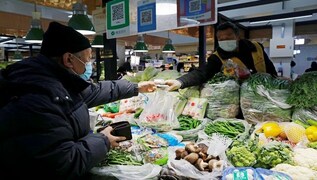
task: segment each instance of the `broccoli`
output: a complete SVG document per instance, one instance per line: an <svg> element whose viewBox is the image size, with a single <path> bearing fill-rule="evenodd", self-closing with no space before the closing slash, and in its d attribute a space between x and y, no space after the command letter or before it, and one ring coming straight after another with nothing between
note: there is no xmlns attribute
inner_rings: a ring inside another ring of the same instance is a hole
<svg viewBox="0 0 317 180"><path fill-rule="evenodd" d="M252 166L256 163L256 159L254 154L247 149L246 147L242 146L234 146L228 151L226 152L227 156L231 162L235 167L248 167Z"/></svg>

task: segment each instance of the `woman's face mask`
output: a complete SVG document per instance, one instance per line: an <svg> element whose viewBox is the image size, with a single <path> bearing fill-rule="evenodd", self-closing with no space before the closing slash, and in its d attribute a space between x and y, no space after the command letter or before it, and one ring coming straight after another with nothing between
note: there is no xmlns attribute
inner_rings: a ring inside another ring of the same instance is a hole
<svg viewBox="0 0 317 180"><path fill-rule="evenodd" d="M230 52L231 52L237 49L237 40L226 40L222 41L217 42L219 43L219 47L225 51Z"/></svg>

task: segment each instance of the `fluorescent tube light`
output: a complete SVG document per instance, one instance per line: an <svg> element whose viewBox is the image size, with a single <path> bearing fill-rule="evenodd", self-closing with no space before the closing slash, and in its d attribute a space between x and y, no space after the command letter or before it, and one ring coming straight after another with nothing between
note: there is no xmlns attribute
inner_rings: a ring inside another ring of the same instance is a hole
<svg viewBox="0 0 317 180"><path fill-rule="evenodd" d="M314 16L312 15L306 15L302 16L298 16L294 17L282 18L277 19L267 20L260 21L250 22L250 24L255 24L266 23L279 21L288 20L299 19L304 18L308 18Z"/></svg>
<svg viewBox="0 0 317 180"><path fill-rule="evenodd" d="M301 45L305 44L305 39L301 38L303 39L295 39L295 45Z"/></svg>

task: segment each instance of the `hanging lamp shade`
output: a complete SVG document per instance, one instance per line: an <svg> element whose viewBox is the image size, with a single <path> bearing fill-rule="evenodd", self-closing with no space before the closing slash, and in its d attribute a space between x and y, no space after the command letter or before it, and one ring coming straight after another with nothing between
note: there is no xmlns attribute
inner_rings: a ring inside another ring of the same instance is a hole
<svg viewBox="0 0 317 180"><path fill-rule="evenodd" d="M87 7L86 5L81 3L82 2L78 2L73 5L73 14L71 18L68 22L68 26L72 27L73 28L79 32L84 35L91 35L95 34L95 29L87 14Z"/></svg>
<svg viewBox="0 0 317 180"><path fill-rule="evenodd" d="M32 43L42 43L44 31L43 30L41 27L41 23L40 18L41 15L40 12L34 11L36 12L32 12L32 16L31 27L27 34L25 38L25 42Z"/></svg>
<svg viewBox="0 0 317 180"><path fill-rule="evenodd" d="M20 51L16 50L14 53L12 60L15 61L19 61L23 59L22 53Z"/></svg>
<svg viewBox="0 0 317 180"><path fill-rule="evenodd" d="M104 47L103 40L103 36L101 35L96 35L94 38L93 42L92 42L91 46L95 48L103 48Z"/></svg>
<svg viewBox="0 0 317 180"><path fill-rule="evenodd" d="M168 39L166 40L166 44L164 46L162 50L163 53L175 53L175 49L173 45L172 46L172 41L169 37L169 30L168 32Z"/></svg>
<svg viewBox="0 0 317 180"><path fill-rule="evenodd" d="M143 35L138 35L137 41L134 47L134 52L148 52L147 46L146 45L144 41Z"/></svg>
<svg viewBox="0 0 317 180"><path fill-rule="evenodd" d="M170 40L169 38L166 42L165 46L163 48L162 52L165 53L175 53L175 49L173 45L172 44L171 38Z"/></svg>

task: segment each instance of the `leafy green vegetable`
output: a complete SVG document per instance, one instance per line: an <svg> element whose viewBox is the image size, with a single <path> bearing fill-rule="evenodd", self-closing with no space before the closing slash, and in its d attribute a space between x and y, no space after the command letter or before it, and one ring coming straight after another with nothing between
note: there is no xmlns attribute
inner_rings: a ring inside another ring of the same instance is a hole
<svg viewBox="0 0 317 180"><path fill-rule="evenodd" d="M185 89L180 89L178 90L180 95L183 97L188 99L190 97L194 97L199 98L200 96L200 87L198 86L191 86L193 87L183 88Z"/></svg>
<svg viewBox="0 0 317 180"><path fill-rule="evenodd" d="M262 85L267 89L285 89L289 88L289 81L287 80L280 79L272 77L270 74L264 73L257 73L252 75L251 74L250 78L245 81L246 82L248 83L248 87L249 85L255 92L256 90L258 85Z"/></svg>
<svg viewBox="0 0 317 180"><path fill-rule="evenodd" d="M175 70L166 70L164 71L158 72L158 74L152 78L151 79L151 80L158 79L168 80L169 79L175 79L181 76L181 74Z"/></svg>
<svg viewBox="0 0 317 180"><path fill-rule="evenodd" d="M316 71L314 72L309 72L305 73L300 77L298 78L291 84L290 89L291 94L290 95L287 99L287 103L288 103L296 108L311 108L315 106L317 106L317 100L316 96L317 88L317 73Z"/></svg>
<svg viewBox="0 0 317 180"><path fill-rule="evenodd" d="M227 76L222 73L223 72L219 72L215 74L208 82L208 84L215 84L224 82L228 80L235 80L235 78L231 76Z"/></svg>
<svg viewBox="0 0 317 180"><path fill-rule="evenodd" d="M239 93L240 87L238 83L236 81L232 80L225 80L227 81L217 83L215 84L205 84L202 90L201 91L201 97L206 98L207 98L208 104L206 115L207 117L211 119L215 119L219 117L226 118L232 118L236 117L239 111ZM224 78L227 79L229 78Z"/></svg>
<svg viewBox="0 0 317 180"><path fill-rule="evenodd" d="M256 152L257 163L253 166L256 167L260 167L264 168L269 169L276 166L278 164L284 163L288 164L292 164L292 152L290 148L287 144L273 141L259 149L260 150Z"/></svg>
<svg viewBox="0 0 317 180"><path fill-rule="evenodd" d="M145 69L142 74L141 81L146 81L150 80L150 79L158 74L158 70L154 67L152 66L150 66L146 68Z"/></svg>

